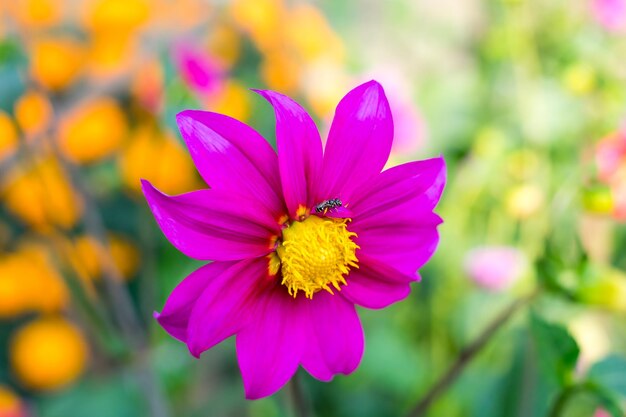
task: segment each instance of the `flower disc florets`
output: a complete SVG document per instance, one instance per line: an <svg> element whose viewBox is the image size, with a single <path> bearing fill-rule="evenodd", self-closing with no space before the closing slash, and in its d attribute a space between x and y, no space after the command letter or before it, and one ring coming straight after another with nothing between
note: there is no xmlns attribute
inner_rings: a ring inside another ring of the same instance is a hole
<svg viewBox="0 0 626 417"><path fill-rule="evenodd" d="M355 253L358 247L352 239L356 234L347 230L347 219L322 218L315 216L310 216L301 221L295 221L283 230L283 240L276 250L281 264L282 284L286 286L290 295L296 297L298 291L303 291L307 298L312 298L313 294L323 289L333 294L331 286L340 291L340 285L346 285L345 277L349 272L351 267L358 268L358 260Z"/></svg>

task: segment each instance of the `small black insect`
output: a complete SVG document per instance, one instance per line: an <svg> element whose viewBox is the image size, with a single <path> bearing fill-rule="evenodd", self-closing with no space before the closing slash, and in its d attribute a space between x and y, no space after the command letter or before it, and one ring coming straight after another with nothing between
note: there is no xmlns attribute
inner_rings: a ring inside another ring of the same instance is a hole
<svg viewBox="0 0 626 417"><path fill-rule="evenodd" d="M325 212L330 209L341 207L343 205L341 200L339 199L330 199L322 202L315 206L315 212L318 213Z"/></svg>

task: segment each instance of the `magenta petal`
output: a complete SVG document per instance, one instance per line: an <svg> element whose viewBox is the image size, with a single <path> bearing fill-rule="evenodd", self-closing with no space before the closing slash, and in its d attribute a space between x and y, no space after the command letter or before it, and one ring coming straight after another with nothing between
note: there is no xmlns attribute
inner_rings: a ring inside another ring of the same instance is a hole
<svg viewBox="0 0 626 417"><path fill-rule="evenodd" d="M191 354L196 357L216 344L233 335L248 323L255 304L267 275L267 260L263 257L239 262L213 279L200 295L191 312L187 332L187 343Z"/></svg>
<svg viewBox="0 0 626 417"><path fill-rule="evenodd" d="M362 327L354 305L343 297L322 291L315 294L312 300L307 303L309 308L309 322L307 326L310 330L311 337L307 342L307 348L302 359L302 366L315 377L324 381L330 380L334 374L341 373L346 375L352 373L358 366L362 358L364 347L364 339Z"/></svg>
<svg viewBox="0 0 626 417"><path fill-rule="evenodd" d="M177 114L178 126L199 172L212 189L235 190L239 193L249 195L272 213L277 219L284 213L277 160L277 155L265 139L252 128L230 117L210 112L188 110Z"/></svg>
<svg viewBox="0 0 626 417"><path fill-rule="evenodd" d="M156 313L155 317L160 325L171 335L182 342L187 342L187 329L191 312L195 305L196 301L209 284L211 282L215 280L227 269L234 264L230 262L213 262L198 269L185 278L172 292L168 298L161 313Z"/></svg>
<svg viewBox="0 0 626 417"><path fill-rule="evenodd" d="M317 379L326 382L332 381L335 373L330 370L326 362L322 353L322 349L328 346L320 346L320 344L317 340L317 336L314 331L310 329L308 338L301 361L301 364L307 372Z"/></svg>
<svg viewBox="0 0 626 417"><path fill-rule="evenodd" d="M319 180L319 175L322 163L322 145L318 130L314 122L305 110L293 100L281 94L271 91L258 90L257 92L270 102L274 108L276 117L276 134L280 173L285 201L290 215L294 219L299 206L312 207L315 203L315 188Z"/></svg>
<svg viewBox="0 0 626 417"><path fill-rule="evenodd" d="M149 182L144 180L141 185L146 198L156 220L165 235L175 247L188 256L196 259L221 261L236 260L265 255L270 252L272 237L279 234L279 226L267 211L255 209L253 202L236 194L219 190L201 190L177 196L168 196L155 189Z"/></svg>
<svg viewBox="0 0 626 417"><path fill-rule="evenodd" d="M429 260L437 248L439 240L437 226L442 222L439 216L431 212L424 213L418 201L396 207L392 207L382 215L369 217L362 221L356 221L348 227L357 234L355 241L361 248L357 256L366 256L391 265L396 269L408 274L413 274Z"/></svg>
<svg viewBox="0 0 626 417"><path fill-rule="evenodd" d="M271 395L284 386L297 370L305 345L305 322L303 316L306 312L306 308L302 308L301 303L306 300L291 298L282 286L278 286L264 294L257 302L256 308L249 313L255 318L250 321L249 325L239 332L236 340L238 360L242 376L247 399L256 399Z"/></svg>
<svg viewBox="0 0 626 417"><path fill-rule="evenodd" d="M341 294L350 301L364 307L372 309L379 309L406 298L410 292L410 283L417 280L419 278L417 274L406 274L381 261L359 254L359 268L351 271L346 280L348 284L342 287Z"/></svg>
<svg viewBox="0 0 626 417"><path fill-rule="evenodd" d="M387 161L391 150L393 135L393 122L388 101L380 84L374 81L370 81L355 88L346 95L338 105L330 130L324 153L323 172L323 177L319 199L340 198L347 199L355 188L380 173Z"/></svg>
<svg viewBox="0 0 626 417"><path fill-rule="evenodd" d="M414 202L421 213L431 211L435 207L441 196L446 180L446 171L445 160L441 157L403 164L384 171L370 182L358 188L350 199L349 207L355 214L354 219L363 220L368 217L376 215L385 215L388 211L406 203Z"/></svg>

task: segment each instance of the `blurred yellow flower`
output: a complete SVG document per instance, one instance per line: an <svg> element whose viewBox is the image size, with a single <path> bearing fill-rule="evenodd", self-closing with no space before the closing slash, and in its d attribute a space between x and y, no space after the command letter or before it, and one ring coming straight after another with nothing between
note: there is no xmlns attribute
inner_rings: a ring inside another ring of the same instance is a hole
<svg viewBox="0 0 626 417"><path fill-rule="evenodd" d="M626 313L626 274L616 269L608 267L600 267L598 271L581 284L578 289L578 299L586 304L595 305L615 312Z"/></svg>
<svg viewBox="0 0 626 417"><path fill-rule="evenodd" d="M540 159L536 152L530 149L520 149L507 154L505 166L510 175L517 180L526 180L537 174L540 164Z"/></svg>
<svg viewBox="0 0 626 417"><path fill-rule="evenodd" d="M11 1L7 2L8 10L18 23L23 26L29 28L45 28L57 24L60 20L64 6L64 0L22 0L18 1Z"/></svg>
<svg viewBox="0 0 626 417"><path fill-rule="evenodd" d="M259 50L264 51L273 46L282 39L281 29L283 21L284 7L283 0L233 0L230 4L230 12L236 24L248 33Z"/></svg>
<svg viewBox="0 0 626 417"><path fill-rule="evenodd" d="M331 28L323 14L317 8L310 4L301 3L296 5L289 11L285 21L285 38L301 59L306 62L316 61L322 57L336 61L341 61L344 57L344 49L342 41Z"/></svg>
<svg viewBox="0 0 626 417"><path fill-rule="evenodd" d="M8 177L0 190L0 194L7 208L29 225L41 231L47 231L52 226L59 226L65 228L69 228L75 224L82 210L82 203L74 192L68 179L55 159L49 157L26 166L21 166Z"/></svg>
<svg viewBox="0 0 626 417"><path fill-rule="evenodd" d="M99 0L94 2L89 2L86 19L86 26L94 32L105 32L118 35L131 33L139 28L149 20L150 14L150 5L148 0Z"/></svg>
<svg viewBox="0 0 626 417"><path fill-rule="evenodd" d="M591 93L594 89L596 85L596 76L593 68L589 65L585 63L578 63L568 67L563 75L563 82L566 88L575 95L585 95Z"/></svg>
<svg viewBox="0 0 626 417"><path fill-rule="evenodd" d="M102 273L102 266L101 257L99 251L103 249L99 242L94 238L85 234L75 239L74 246L76 259L73 259L76 269L81 271L81 276L91 279L99 279ZM139 252L135 245L127 239L117 234L111 234L108 236L110 248L110 255L117 269L123 278L128 279L132 278L137 271L139 264Z"/></svg>
<svg viewBox="0 0 626 417"><path fill-rule="evenodd" d="M519 219L526 219L537 213L544 205L545 199L543 191L537 185L531 184L525 184L514 187L508 194L506 202L506 206L509 213L512 217Z"/></svg>
<svg viewBox="0 0 626 417"><path fill-rule="evenodd" d="M609 187L598 186L593 188L585 189L582 196L583 204L584 207L588 212L598 214L611 214L614 210L614 203L613 196Z"/></svg>
<svg viewBox="0 0 626 417"><path fill-rule="evenodd" d="M243 85L232 79L224 83L223 87L215 94L210 95L207 103L207 107L210 111L227 115L241 121L245 121L249 118L251 110L250 97L250 92Z"/></svg>
<svg viewBox="0 0 626 417"><path fill-rule="evenodd" d="M18 145L19 139L17 131L13 121L10 116L1 110L0 111L0 162L2 161L10 155L15 151Z"/></svg>
<svg viewBox="0 0 626 417"><path fill-rule="evenodd" d="M81 332L76 326L61 318L44 318L33 321L17 331L12 338L9 350L10 363L16 376L25 387L38 390L54 390L67 385L77 379L83 372L87 364L88 356L88 347Z"/></svg>
<svg viewBox="0 0 626 417"><path fill-rule="evenodd" d="M136 39L131 35L123 33L111 33L106 32L95 34L92 38L89 53L89 75L97 79L104 79L119 76L129 70L131 66L134 56Z"/></svg>
<svg viewBox="0 0 626 417"><path fill-rule="evenodd" d="M168 194L178 194L198 188L198 181L196 171L189 155L179 142L169 133L164 134L151 127L144 126L135 131L129 143L122 152L119 162L123 180L125 185L136 193L141 194L141 188L140 179L147 179Z"/></svg>
<svg viewBox="0 0 626 417"><path fill-rule="evenodd" d="M277 49L266 53L260 69L261 77L270 89L279 91L285 94L294 94L299 87L301 71L301 67L296 59L285 50L281 49Z"/></svg>
<svg viewBox="0 0 626 417"><path fill-rule="evenodd" d="M493 158L492 159L498 158L506 151L507 135L503 130L495 126L491 126L487 125L480 128L476 134L473 145L473 152L477 157L487 159Z"/></svg>
<svg viewBox="0 0 626 417"><path fill-rule="evenodd" d="M48 258L48 254L40 247L33 245L22 247L16 252L3 255L0 259L0 317L11 317L33 311L44 312L56 312L66 307L69 300L67 289L62 279L56 271Z"/></svg>
<svg viewBox="0 0 626 417"><path fill-rule="evenodd" d="M40 92L33 90L28 90L16 101L14 110L16 119L19 126L27 135L37 135L43 133L50 123L53 115L52 105L46 95Z"/></svg>
<svg viewBox="0 0 626 417"><path fill-rule="evenodd" d="M106 97L94 99L83 104L61 121L58 138L60 151L70 159L78 163L90 163L111 155L120 148L127 134L127 120L121 108L115 100Z"/></svg>
<svg viewBox="0 0 626 417"><path fill-rule="evenodd" d="M28 298L22 282L20 282L19 276L13 275L10 267L4 259L0 260L0 318L14 317L26 311L30 300Z"/></svg>
<svg viewBox="0 0 626 417"><path fill-rule="evenodd" d="M24 406L21 400L14 391L3 385L0 385L0 417L26 417L27 415L25 411Z"/></svg>
<svg viewBox="0 0 626 417"><path fill-rule="evenodd" d="M85 60L85 52L83 46L76 41L69 38L47 38L36 41L32 46L30 55L31 59L31 74L34 80L45 88L52 90L60 90L65 88L73 82L81 73Z"/></svg>
<svg viewBox="0 0 626 417"><path fill-rule="evenodd" d="M210 56L218 59L222 65L228 68L232 67L238 59L241 53L241 40L240 35L235 28L230 25L223 24L219 24L211 30L211 32L208 38L208 49Z"/></svg>

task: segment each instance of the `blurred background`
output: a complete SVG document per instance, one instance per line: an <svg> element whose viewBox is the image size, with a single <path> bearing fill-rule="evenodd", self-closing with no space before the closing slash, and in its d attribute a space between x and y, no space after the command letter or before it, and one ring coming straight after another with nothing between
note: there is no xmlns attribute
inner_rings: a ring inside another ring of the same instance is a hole
<svg viewBox="0 0 626 417"><path fill-rule="evenodd" d="M167 336L152 318L174 286L199 265L178 252L161 235L139 190L139 178L145 178L167 193L176 194L204 187L179 136L173 116L182 109L197 108L228 114L253 126L274 144L274 117L270 106L248 88L270 88L295 97L311 112L324 133L339 99L358 83L374 78L383 84L390 101L397 131L390 165L444 154L450 178L438 211L445 220L440 247L407 300L382 311L361 311L367 346L361 367L350 377L339 376L326 385L300 371L306 401L317 416L403 416L454 361L462 348L475 339L509 303L532 292L538 294L501 328L455 383L435 401L428 416L622 416L626 397L626 130L626 0L352 0L342 1L232 0L21 0L0 2L0 417L292 416L289 386L269 399L245 402L232 339L193 360L184 345Z"/></svg>

